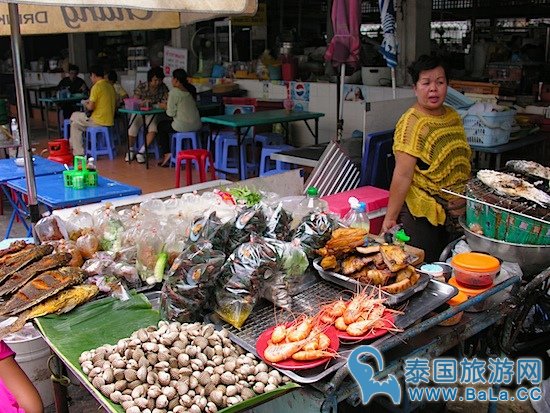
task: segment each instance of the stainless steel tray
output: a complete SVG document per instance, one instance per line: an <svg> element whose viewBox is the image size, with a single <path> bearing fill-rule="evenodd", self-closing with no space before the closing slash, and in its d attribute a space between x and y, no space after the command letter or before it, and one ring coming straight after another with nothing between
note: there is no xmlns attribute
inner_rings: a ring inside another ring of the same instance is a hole
<svg viewBox="0 0 550 413"><path fill-rule="evenodd" d="M215 314L209 315L210 321L221 327L228 329L230 333L230 339L240 346L256 355L256 341L260 334L268 328L286 319L280 310L275 309L271 303L261 300L240 330L226 323ZM395 324L400 328L404 329L423 317L447 301L458 292L456 288L450 285L431 280L422 292L413 296L403 308L404 314L396 317ZM302 313L313 314L319 311L320 307L330 301L341 297L345 299L351 297L351 292L331 283L319 280L319 282L301 293L293 297L293 315ZM347 356L351 350L361 343L350 345L345 343L340 346L339 352L342 357L330 361L325 365L312 369L297 371L279 370L295 382L304 384L316 382L334 373L347 363ZM376 346L393 335L388 334L369 344Z"/></svg>
<svg viewBox="0 0 550 413"><path fill-rule="evenodd" d="M359 282L347 276L334 272L324 270L320 265L320 258L318 258L313 261L314 268L318 271L320 276L325 280L339 285L352 291L357 291L358 289L369 288L373 288L373 287ZM404 291L398 294L394 294L384 293L387 298L386 304L390 305L395 305L404 301L416 293L425 289L430 280L430 276L419 271L420 278L416 284Z"/></svg>

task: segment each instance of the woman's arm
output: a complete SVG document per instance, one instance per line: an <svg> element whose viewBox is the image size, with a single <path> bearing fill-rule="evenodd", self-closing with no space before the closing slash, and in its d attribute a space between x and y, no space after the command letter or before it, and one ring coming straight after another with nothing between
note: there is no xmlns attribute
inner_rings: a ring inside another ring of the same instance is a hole
<svg viewBox="0 0 550 413"><path fill-rule="evenodd" d="M176 117L177 111L177 100L178 100L175 94L176 93L169 93L168 98L166 105L166 113L168 116L173 118Z"/></svg>
<svg viewBox="0 0 550 413"><path fill-rule="evenodd" d="M0 378L8 389L16 399L20 407L27 413L42 413L43 411L42 401L38 392L32 383L17 363L12 355L4 359L0 360Z"/></svg>
<svg viewBox="0 0 550 413"><path fill-rule="evenodd" d="M402 207L411 184L417 159L416 157L401 151L396 151L395 155L396 159L396 164L392 178L389 200L386 215L383 222L381 233L383 233L397 224L397 219Z"/></svg>

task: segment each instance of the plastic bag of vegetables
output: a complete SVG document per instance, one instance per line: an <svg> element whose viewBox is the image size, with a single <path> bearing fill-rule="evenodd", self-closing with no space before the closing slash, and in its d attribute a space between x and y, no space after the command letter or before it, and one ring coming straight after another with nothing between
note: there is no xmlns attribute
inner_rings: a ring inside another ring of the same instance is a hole
<svg viewBox="0 0 550 413"><path fill-rule="evenodd" d="M155 228L151 228L148 230L144 230L137 244L137 250L136 267L141 278L145 282L150 285L163 281L168 255L163 251L164 245L164 238Z"/></svg>
<svg viewBox="0 0 550 413"><path fill-rule="evenodd" d="M178 256L171 267L168 278L164 283L161 294L161 313L165 319L182 322L189 322L200 321L202 312L209 310L213 291L214 282L219 275L225 260L224 252L214 250L211 243L207 241L200 241L191 245Z"/></svg>
<svg viewBox="0 0 550 413"><path fill-rule="evenodd" d="M261 293L261 284L263 280L271 278L277 269L277 259L275 249L259 236L252 236L249 242L241 244L228 258L216 283L215 295L216 305L215 311L223 319L235 327L240 328L249 316Z"/></svg>

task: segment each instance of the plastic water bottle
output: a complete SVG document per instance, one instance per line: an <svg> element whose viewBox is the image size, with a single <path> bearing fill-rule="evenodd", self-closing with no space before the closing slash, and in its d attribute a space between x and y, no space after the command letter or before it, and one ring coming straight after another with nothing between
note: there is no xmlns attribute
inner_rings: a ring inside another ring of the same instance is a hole
<svg viewBox="0 0 550 413"><path fill-rule="evenodd" d="M88 158L88 159L86 167L88 171L96 171L97 168L95 159L92 157Z"/></svg>
<svg viewBox="0 0 550 413"><path fill-rule="evenodd" d="M304 213L304 216L311 213L320 212L326 212L328 209L328 203L325 201L320 199L317 188L313 187L309 187L306 192L306 197L300 202L299 206L300 211Z"/></svg>
<svg viewBox="0 0 550 413"><path fill-rule="evenodd" d="M370 220L366 211L366 204L363 202L359 202L357 198L351 196L348 200L351 210L344 216L343 220L346 225L350 227L357 228L365 229L366 231L370 231Z"/></svg>
<svg viewBox="0 0 550 413"><path fill-rule="evenodd" d="M11 130L14 144L19 144L20 140L19 130L18 123L16 118L12 118L11 123Z"/></svg>

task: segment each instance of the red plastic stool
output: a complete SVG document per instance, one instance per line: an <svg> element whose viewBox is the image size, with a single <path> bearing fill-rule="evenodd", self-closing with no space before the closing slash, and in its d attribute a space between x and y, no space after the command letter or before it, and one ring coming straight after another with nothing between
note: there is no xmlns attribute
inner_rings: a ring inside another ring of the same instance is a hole
<svg viewBox="0 0 550 413"><path fill-rule="evenodd" d="M176 167L176 181L175 185L178 189L180 186L180 181L181 163L184 161L190 161L186 163L186 176L187 186L192 185L193 182L192 177L192 172L191 163L194 159L197 163L199 168L199 179L201 183L207 181L206 176L206 161L208 160L209 164L213 166L213 161L211 153L207 150L203 149L191 149L187 150L183 150L178 152L175 165ZM215 173L213 168L211 168L211 179L214 180L216 179Z"/></svg>

